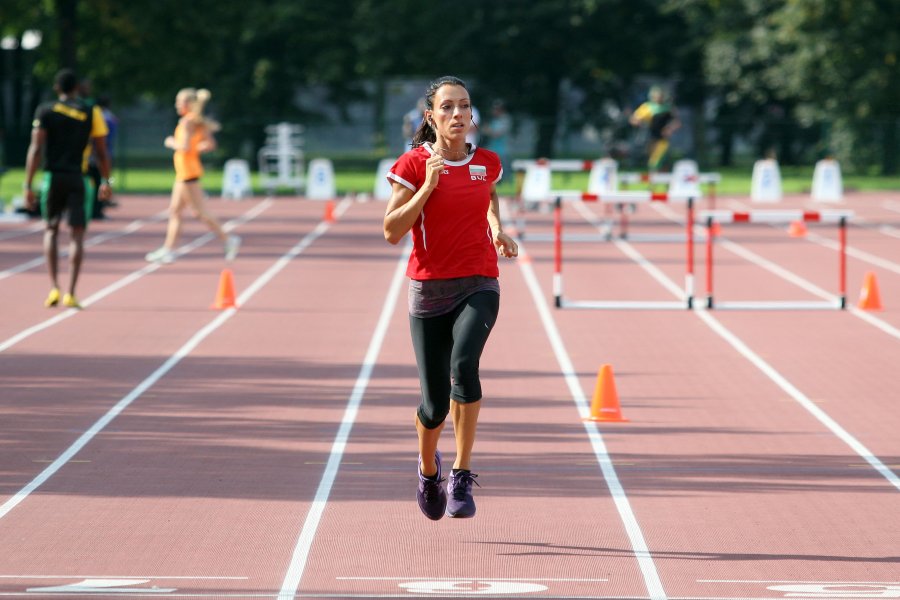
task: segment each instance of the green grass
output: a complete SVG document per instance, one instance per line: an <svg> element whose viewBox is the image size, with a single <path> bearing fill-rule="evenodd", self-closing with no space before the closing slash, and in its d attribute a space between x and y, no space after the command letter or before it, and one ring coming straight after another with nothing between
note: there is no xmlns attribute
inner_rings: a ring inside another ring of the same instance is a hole
<svg viewBox="0 0 900 600"><path fill-rule="evenodd" d="M174 172L170 169L130 169L125 172L114 172L115 182L114 191L119 193L166 194L170 193ZM336 173L336 185L339 194L354 193L372 193L375 185L374 167L371 171L340 171ZM751 169L743 167L721 169L722 181L717 187L717 195L749 195L751 184ZM900 190L900 176L875 176L845 175L843 180L845 191L862 190ZM785 193L809 193L812 181L813 167L781 167L782 186ZM7 204L13 197L21 195L24 169L12 169L4 174L0 183L0 201ZM586 189L587 173L554 173L553 183L554 189ZM221 190L223 172L209 169L203 179L203 187L212 193L217 195ZM501 195L512 195L516 189L510 177L497 188ZM260 191L258 176L254 174L251 179L255 190ZM284 193L292 193L292 190L280 190Z"/></svg>

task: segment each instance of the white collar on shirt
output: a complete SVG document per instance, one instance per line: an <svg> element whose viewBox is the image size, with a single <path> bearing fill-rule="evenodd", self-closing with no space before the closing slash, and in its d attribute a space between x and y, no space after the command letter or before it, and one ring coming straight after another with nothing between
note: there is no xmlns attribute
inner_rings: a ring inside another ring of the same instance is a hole
<svg viewBox="0 0 900 600"><path fill-rule="evenodd" d="M462 160L456 161L445 160L445 165L452 166L461 166L465 165L469 163L473 157L477 148L475 144L471 144L471 148L469 154L464 158ZM425 142L423 145L428 152L433 155L436 154L431 142Z"/></svg>

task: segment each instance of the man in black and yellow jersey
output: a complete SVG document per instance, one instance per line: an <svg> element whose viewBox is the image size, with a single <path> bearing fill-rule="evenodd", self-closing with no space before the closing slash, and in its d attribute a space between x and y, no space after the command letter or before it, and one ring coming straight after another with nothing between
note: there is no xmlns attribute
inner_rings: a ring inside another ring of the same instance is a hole
<svg viewBox="0 0 900 600"><path fill-rule="evenodd" d="M59 99L39 105L36 111L26 163L25 195L28 208L33 209L37 199L31 185L44 153L44 174L40 191L41 213L46 222L44 238L44 252L52 284L52 288L45 302L46 307L54 307L61 301L57 275L58 267L58 229L64 213L71 231L69 288L61 300L64 306L81 308L75 294L75 288L82 263L84 231L91 216L94 199L93 187L85 175L88 156L92 147L96 154L102 177L99 194L103 200L111 197L109 178L109 160L105 142L107 126L98 106L90 108L77 97L78 78L72 70L64 69L57 73L53 86Z"/></svg>
<svg viewBox="0 0 900 600"><path fill-rule="evenodd" d="M681 125L673 106L670 105L662 88L658 86L652 86L649 91L648 100L640 105L629 118L630 124L637 127L646 127L649 133L648 156L648 168L651 173L661 169L669 147L669 138Z"/></svg>

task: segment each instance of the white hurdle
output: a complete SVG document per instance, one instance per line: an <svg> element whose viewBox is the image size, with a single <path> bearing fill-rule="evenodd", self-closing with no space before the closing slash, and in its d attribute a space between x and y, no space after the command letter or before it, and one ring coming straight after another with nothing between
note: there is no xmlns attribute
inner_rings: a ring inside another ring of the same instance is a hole
<svg viewBox="0 0 900 600"><path fill-rule="evenodd" d="M716 186L721 180L720 173L698 173L696 162L688 160L678 161L672 173L619 173L616 161L609 158L595 160L565 159L517 159L512 162L512 168L516 175L516 190L514 202L516 209L516 228L520 237L525 238L525 206L552 203L554 198L572 199L583 191L576 190L552 190L552 172L571 173L589 171L587 194L629 193L628 185L639 183L648 184L641 192L659 194L654 188L661 185L668 185L668 199L673 202L706 199L710 208L715 208ZM623 209L627 207L633 211L636 207L635 197L628 197L622 202L609 201L611 216L613 204L620 213L620 225L624 233L627 222ZM671 241L671 236L648 236L643 240L634 239L631 241ZM602 237L607 240L611 239L612 222L608 219L609 232ZM548 241L547 236L537 236L538 241ZM700 187L705 186L705 195Z"/></svg>
<svg viewBox="0 0 900 600"><path fill-rule="evenodd" d="M628 214L634 211L626 209L654 202L669 202L682 204L695 203L698 199L694 196L644 190L623 190L606 193L592 193L573 190L551 190L550 193L555 202L596 202L615 209L618 214L618 234L613 236L613 223L605 217L603 232L598 234L576 235L567 236L566 241L610 241L614 238L636 242L679 242L683 240L682 234L639 234L629 233L629 221ZM527 238L531 241L555 241L555 234L529 234ZM520 229L519 236L525 239Z"/></svg>
<svg viewBox="0 0 900 600"><path fill-rule="evenodd" d="M777 210L731 211L727 210L701 211L699 215L700 221L705 224L707 230L706 247L706 308L764 310L807 309L846 309L846 233L848 220L854 216L853 210L833 210L811 211L785 209ZM714 237L711 230L715 223L742 223L765 224L790 223L795 221L827 223L836 223L839 228L839 292L834 301L745 301L713 302L713 255Z"/></svg>
<svg viewBox="0 0 900 600"><path fill-rule="evenodd" d="M566 159L517 159L512 162L512 167L514 171L522 173L527 171L530 166L541 165L548 167L550 171L563 172L580 172L591 171L596 167L608 169L610 161L615 164L613 159L590 160ZM674 183L679 183L675 173L654 172L650 173L624 172L618 172L616 167L616 183L625 185L646 184L650 186L663 185L669 186ZM715 185L721 182L721 174L713 172L708 173L686 173L682 178L682 182L689 181L707 187L706 199L715 200ZM610 191L619 190L617 187Z"/></svg>
<svg viewBox="0 0 900 600"><path fill-rule="evenodd" d="M562 273L563 255L563 231L562 208L565 200L579 200L589 202L593 201L610 204L637 204L669 200L668 194L645 191L619 192L603 195L583 193L578 195L568 194L557 195L554 207L554 260L553 291L556 308L616 310L629 310L692 309L694 305L694 241L693 237L694 221L694 197L680 198L685 201L687 209L686 228L686 266L684 299L679 301L591 300L571 300L563 297L563 277Z"/></svg>

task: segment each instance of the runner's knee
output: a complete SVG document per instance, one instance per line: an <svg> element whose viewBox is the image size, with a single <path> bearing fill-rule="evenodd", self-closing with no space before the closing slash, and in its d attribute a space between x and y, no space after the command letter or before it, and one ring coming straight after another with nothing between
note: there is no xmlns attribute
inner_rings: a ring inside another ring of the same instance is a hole
<svg viewBox="0 0 900 600"><path fill-rule="evenodd" d="M449 413L449 396L445 402L422 401L417 411L417 415L420 422L426 429L435 429L443 423Z"/></svg>
<svg viewBox="0 0 900 600"><path fill-rule="evenodd" d="M469 354L455 357L451 365L451 380L452 384L451 398L461 403L476 402L482 398L482 389L480 381L479 368L480 356Z"/></svg>

